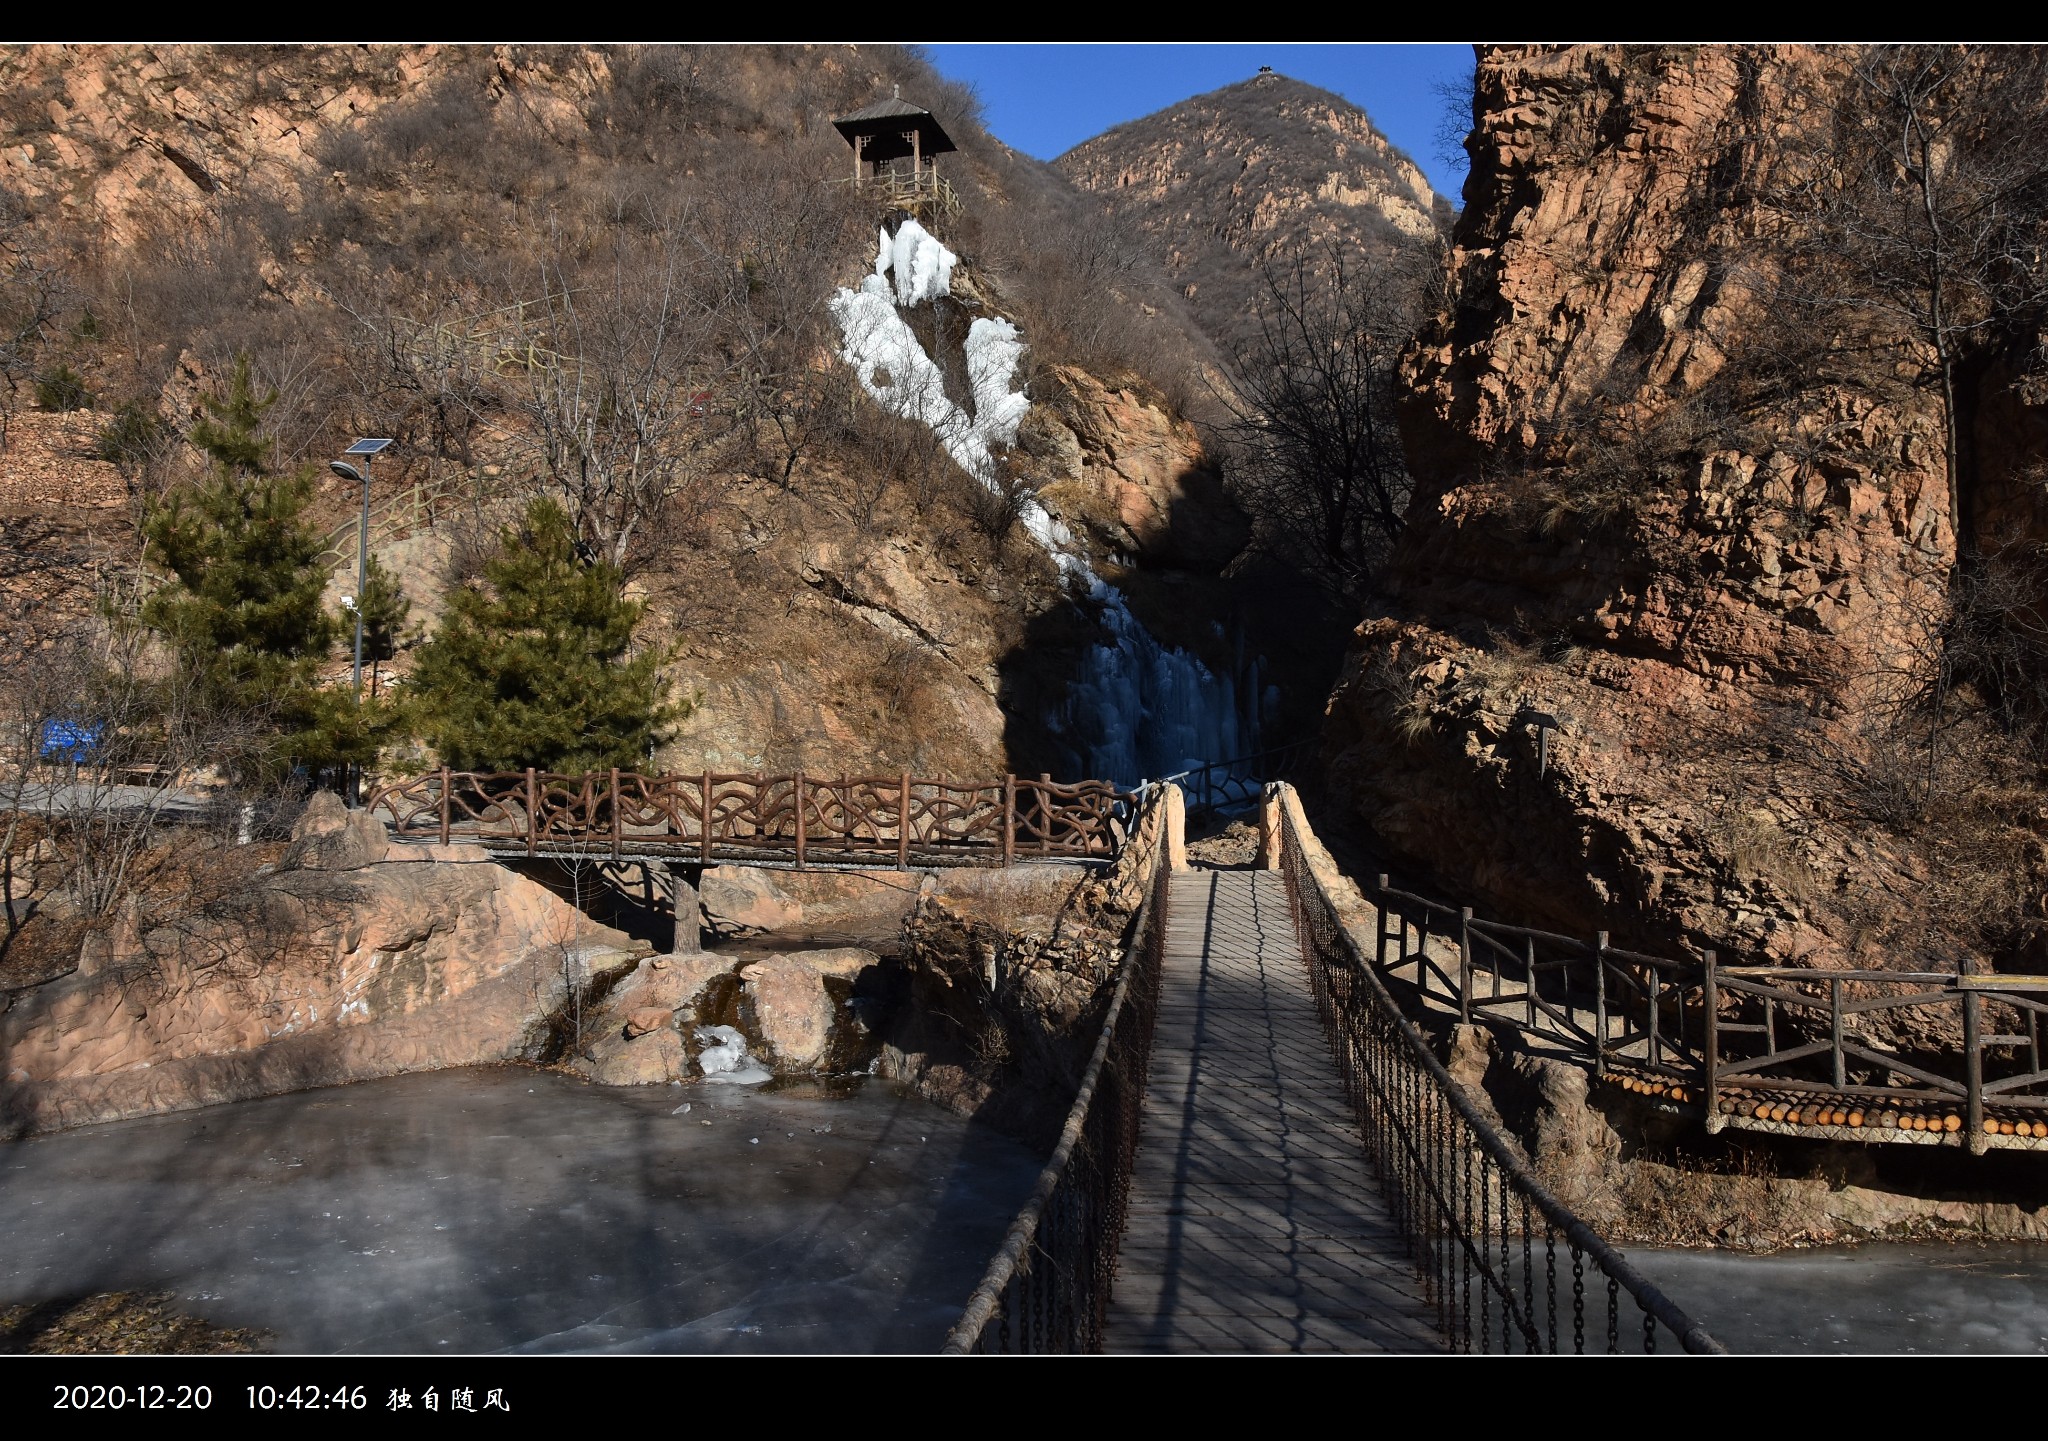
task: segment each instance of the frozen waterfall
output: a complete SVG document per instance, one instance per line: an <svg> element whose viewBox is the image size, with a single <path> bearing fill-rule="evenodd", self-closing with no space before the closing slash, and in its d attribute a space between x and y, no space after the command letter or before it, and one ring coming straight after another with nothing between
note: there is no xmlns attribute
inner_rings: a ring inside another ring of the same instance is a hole
<svg viewBox="0 0 2048 1441"><path fill-rule="evenodd" d="M1089 648L1078 673L1045 723L1072 753L1081 774L1130 784L1257 750L1262 695L1255 662L1221 677L1186 650L1160 644L1133 614L1124 595L1093 572L1068 529L1033 497L1024 498L1019 520L1073 586L1097 605L1106 640ZM977 318L963 343L971 412L946 396L941 370L899 312L949 295L957 257L911 218L892 234L881 231L874 270L857 289L840 288L829 305L843 338L842 359L854 368L865 392L886 410L929 426L952 457L977 483L996 488L995 450L1013 445L1030 400L1013 386L1025 343L1007 319Z"/></svg>

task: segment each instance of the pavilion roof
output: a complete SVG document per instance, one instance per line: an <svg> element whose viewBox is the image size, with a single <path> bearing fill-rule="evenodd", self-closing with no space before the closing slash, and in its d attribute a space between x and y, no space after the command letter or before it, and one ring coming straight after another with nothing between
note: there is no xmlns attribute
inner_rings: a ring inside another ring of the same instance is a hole
<svg viewBox="0 0 2048 1441"><path fill-rule="evenodd" d="M958 149L931 112L895 95L833 120L833 124L852 147L865 135L867 139L860 158L879 163L913 154L910 135L917 134L917 150L926 158Z"/></svg>

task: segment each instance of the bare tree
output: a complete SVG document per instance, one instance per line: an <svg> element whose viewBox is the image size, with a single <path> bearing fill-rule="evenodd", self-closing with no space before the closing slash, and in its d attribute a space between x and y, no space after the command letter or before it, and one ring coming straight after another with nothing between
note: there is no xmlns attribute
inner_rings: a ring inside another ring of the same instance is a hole
<svg viewBox="0 0 2048 1441"><path fill-rule="evenodd" d="M1416 256L1400 255L1370 267L1334 248L1317 254L1299 254L1267 268L1255 337L1233 357L1237 395L1225 398L1232 415L1223 435L1243 501L1259 526L1265 544L1298 560L1334 597L1349 601L1369 585L1401 533L1410 484L1393 415L1395 364L1418 318L1421 272Z"/></svg>
<svg viewBox="0 0 2048 1441"><path fill-rule="evenodd" d="M0 387L0 449L5 447L10 420L20 407L22 388L32 382L52 326L72 298L72 288L36 231L30 210L13 192L0 187Z"/></svg>
<svg viewBox="0 0 2048 1441"><path fill-rule="evenodd" d="M1969 555L1973 466L1962 421L1964 377L1993 357L2018 355L2037 367L2040 326L2048 319L2048 155L2038 141L2048 114L2048 57L2036 47L1886 45L1855 52L1842 68L1787 88L1770 142L1781 154L1764 189L1768 210L1778 219L1779 301L1843 343L1877 351L1872 369L1908 367L1913 385L1934 393L1943 433L1943 462L1959 547ZM1901 333L1913 343L1902 353L1895 341Z"/></svg>
<svg viewBox="0 0 2048 1441"><path fill-rule="evenodd" d="M623 565L637 532L680 493L709 476L731 426L717 402L729 365L716 346L724 278L706 274L707 264L693 238L690 212L642 205L614 210L585 238L594 258L578 265L575 238L568 236L542 268L541 298L520 308L515 329L518 343L507 359L525 369L524 415L541 469L540 488L560 498L579 535L609 562Z"/></svg>
<svg viewBox="0 0 2048 1441"><path fill-rule="evenodd" d="M852 377L834 355L841 341L827 305L833 290L819 279L836 271L867 231L867 214L844 186L821 186L801 153L778 151L751 159L709 179L697 231L706 279L723 284L716 298L718 347L729 360L719 401L760 471L788 489L815 452L847 437Z"/></svg>
<svg viewBox="0 0 2048 1441"><path fill-rule="evenodd" d="M0 865L11 888L19 844L30 828L55 851L41 872L59 876L53 888L71 915L90 922L111 916L142 888L165 857L165 827L199 819L193 778L212 766L233 770L262 751L264 727L210 703L198 679L154 663L140 634L110 638L72 632L37 650L9 677L0 742L0 805L6 811ZM225 808L230 828L243 816L242 797L229 797ZM17 917L9 906L8 935L16 930Z"/></svg>

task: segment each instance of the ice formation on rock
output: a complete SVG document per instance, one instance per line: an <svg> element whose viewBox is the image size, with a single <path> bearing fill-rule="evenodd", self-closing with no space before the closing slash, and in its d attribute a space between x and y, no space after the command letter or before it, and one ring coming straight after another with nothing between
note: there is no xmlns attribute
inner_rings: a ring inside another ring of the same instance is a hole
<svg viewBox="0 0 2048 1441"><path fill-rule="evenodd" d="M749 1085L762 1083L772 1079L771 1073L748 1054L746 1037L738 1030L730 1025L698 1026L695 1034L705 1044L697 1059L705 1081Z"/></svg>
<svg viewBox="0 0 2048 1441"><path fill-rule="evenodd" d="M1123 594L1100 579L1075 548L1072 533L1033 496L1021 497L1018 520L1072 583L1097 603L1108 640L1090 649L1067 696L1047 723L1064 739L1086 774L1129 784L1257 749L1260 693L1254 668L1242 715L1233 678L1217 676L1190 652L1160 644L1132 613ZM973 320L963 345L971 411L946 395L943 374L899 311L949 296L957 257L911 218L892 234L881 231L874 271L855 289L840 288L829 304L843 339L842 355L869 396L892 413L927 425L963 471L993 491L1000 487L996 450L1013 445L1031 401L1014 387L1025 344L1011 321L986 317Z"/></svg>

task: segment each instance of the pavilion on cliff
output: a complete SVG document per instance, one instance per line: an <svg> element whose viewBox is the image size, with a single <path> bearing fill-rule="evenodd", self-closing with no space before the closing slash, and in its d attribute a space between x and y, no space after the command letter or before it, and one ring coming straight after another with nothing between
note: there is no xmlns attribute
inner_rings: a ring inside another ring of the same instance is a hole
<svg viewBox="0 0 2048 1441"><path fill-rule="evenodd" d="M831 122L852 148L854 162L851 183L863 189L872 189L886 205L919 214L935 209L951 215L960 209L957 196L936 169L935 157L958 149L931 112L902 99L899 92ZM863 161L871 167L864 176ZM909 160L907 172L900 162Z"/></svg>

